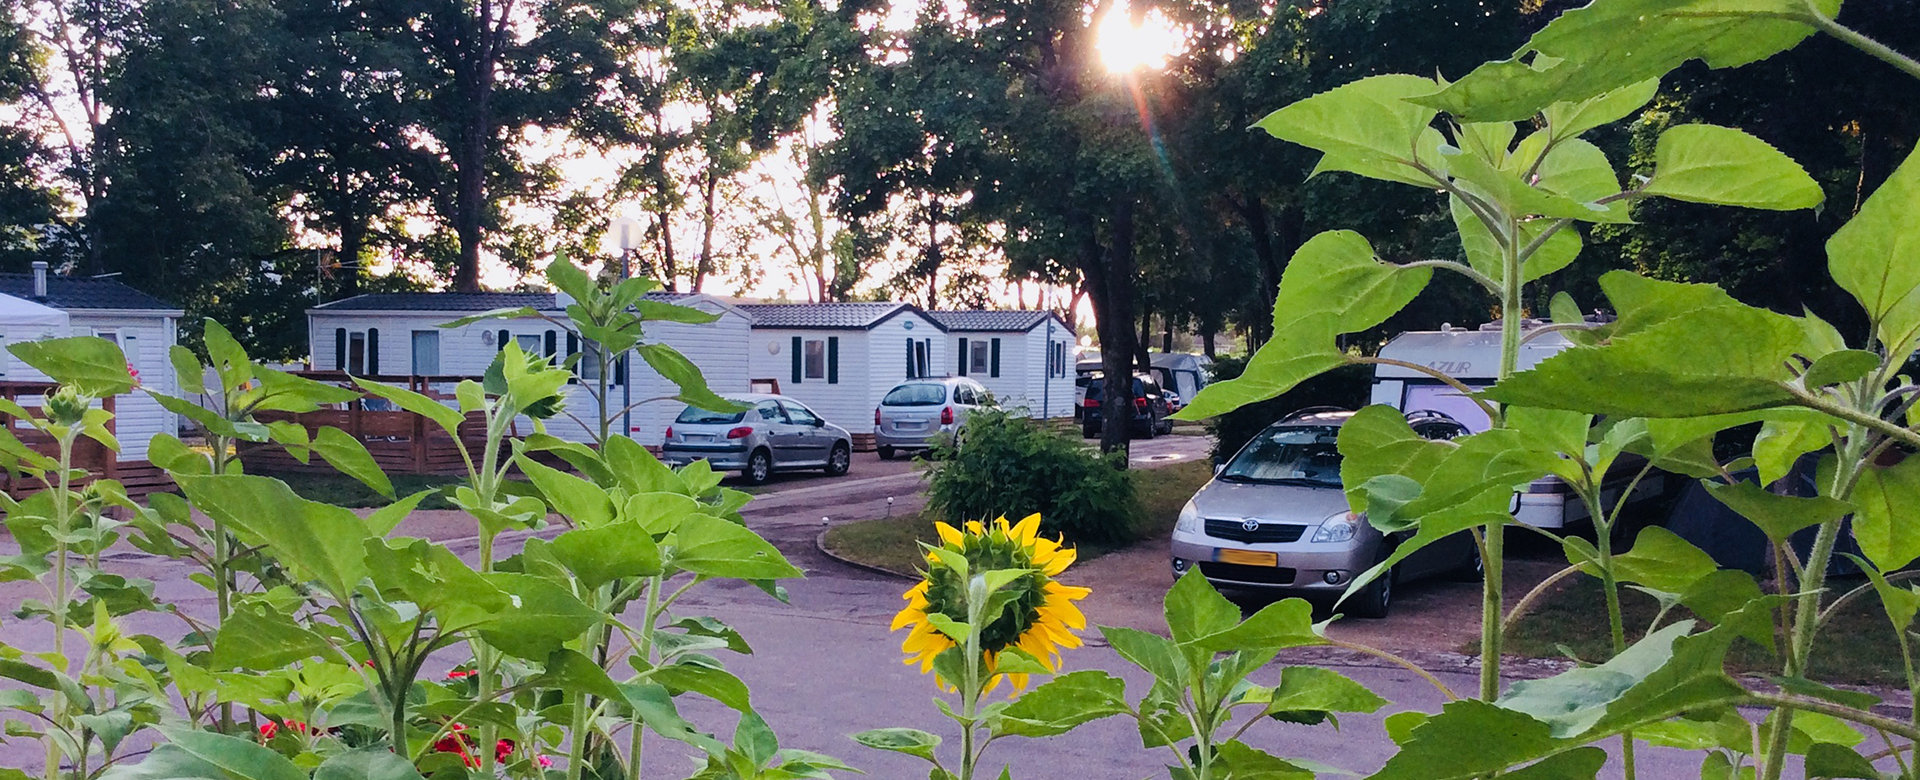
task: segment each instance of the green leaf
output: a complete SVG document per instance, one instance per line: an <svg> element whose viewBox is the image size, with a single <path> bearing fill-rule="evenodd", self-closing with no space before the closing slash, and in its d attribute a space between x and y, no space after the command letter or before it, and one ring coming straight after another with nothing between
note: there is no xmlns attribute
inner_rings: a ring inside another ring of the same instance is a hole
<svg viewBox="0 0 1920 780"><path fill-rule="evenodd" d="M134 380L128 369L128 362L118 346L99 337L87 336L33 341L15 341L6 347L10 353L60 384L72 387L82 394L96 398L104 398L127 393L134 388Z"/></svg>
<svg viewBox="0 0 1920 780"><path fill-rule="evenodd" d="M1654 174L1642 189L1644 194L1684 201L1771 210L1793 210L1816 207L1825 197L1821 189L1798 163L1758 138L1737 129L1703 124L1673 126L1661 135L1656 146Z"/></svg>
<svg viewBox="0 0 1920 780"><path fill-rule="evenodd" d="M365 391L395 404L404 410L421 416L433 421L451 436L459 437L458 429L465 418L461 412L423 395L406 389L360 379L355 379L356 384Z"/></svg>
<svg viewBox="0 0 1920 780"><path fill-rule="evenodd" d="M1196 570L1189 571L1177 580L1164 599L1164 614L1172 639L1183 646L1234 628L1240 621L1241 609L1220 594L1206 578Z"/></svg>
<svg viewBox="0 0 1920 780"><path fill-rule="evenodd" d="M1402 746L1370 780L1460 780L1482 776L1574 746L1553 737L1550 725L1527 714L1479 700L1458 700L1447 703L1441 713L1412 728Z"/></svg>
<svg viewBox="0 0 1920 780"><path fill-rule="evenodd" d="M1271 693L1266 712L1270 716L1293 712L1372 713L1386 705L1387 701L1352 679L1328 669L1304 666L1292 666L1282 670L1280 683Z"/></svg>
<svg viewBox="0 0 1920 780"><path fill-rule="evenodd" d="M675 349L665 344L654 343L638 345L635 350L653 370L672 383L679 389L676 399L698 408L721 413L745 410L746 406L719 396L710 389L698 366Z"/></svg>
<svg viewBox="0 0 1920 780"><path fill-rule="evenodd" d="M210 318L203 318L203 340L213 367L224 391L231 392L241 388L253 379L253 364L243 347L224 326Z"/></svg>
<svg viewBox="0 0 1920 780"><path fill-rule="evenodd" d="M710 736L696 730L693 725L679 715L667 690L662 686L650 683L638 684L621 684L621 689L625 692L627 701L646 726L662 736L694 746L714 757L724 756L727 752L725 747Z"/></svg>
<svg viewBox="0 0 1920 780"><path fill-rule="evenodd" d="M1129 628L1101 626L1099 630L1112 648L1123 658L1150 673L1163 684L1173 688L1184 688L1187 682L1188 666L1177 645L1169 639L1147 632Z"/></svg>
<svg viewBox="0 0 1920 780"><path fill-rule="evenodd" d="M415 510L423 500L439 491L432 489L416 492L375 510L368 515L365 520L369 533L374 536L383 537L388 535Z"/></svg>
<svg viewBox="0 0 1920 780"><path fill-rule="evenodd" d="M1431 180L1410 167L1415 158L1415 148L1434 117L1434 110L1406 101L1412 97L1432 92L1437 85L1432 79L1408 75L1384 75L1362 79L1291 104L1271 113L1254 125L1273 136L1326 153L1329 158L1346 163L1339 167L1383 179L1433 185Z"/></svg>
<svg viewBox="0 0 1920 780"><path fill-rule="evenodd" d="M1771 484L1785 477L1802 456L1833 444L1826 415L1811 410L1797 409L1782 409L1775 412L1775 419L1765 420L1751 450L1761 484Z"/></svg>
<svg viewBox="0 0 1920 780"><path fill-rule="evenodd" d="M364 522L350 510L303 499L282 482L265 477L234 475L188 476L176 475L176 479L196 508L227 524L244 542L268 545L271 553L303 579L319 580L333 596L344 601L361 579L368 575L363 544L370 537Z"/></svg>
<svg viewBox="0 0 1920 780"><path fill-rule="evenodd" d="M1085 723L1111 716L1131 712L1125 699L1125 682L1102 671L1084 670L1062 675L1026 693L1001 712L995 733L1038 738L1064 734Z"/></svg>
<svg viewBox="0 0 1920 780"><path fill-rule="evenodd" d="M743 526L706 515L693 515L683 519L675 532L677 544L670 557L670 564L682 570L709 576L751 580L769 580L800 577L803 573L791 565L773 545Z"/></svg>
<svg viewBox="0 0 1920 780"><path fill-rule="evenodd" d="M1268 604L1251 617L1227 630L1195 639L1194 644L1211 652L1229 652L1238 650L1257 651L1275 650L1324 644L1327 640L1314 629L1311 604L1300 598L1290 598Z"/></svg>
<svg viewBox="0 0 1920 780"><path fill-rule="evenodd" d="M633 305L642 321L660 321L691 324L707 324L718 320L720 315L707 312L696 308L649 300L639 300Z"/></svg>
<svg viewBox="0 0 1920 780"><path fill-rule="evenodd" d="M1868 562L1854 556L1849 555L1868 576L1895 631L1904 634L1911 626L1917 614L1920 614L1920 593L1909 588L1897 587L1890 584L1879 570Z"/></svg>
<svg viewBox="0 0 1920 780"><path fill-rule="evenodd" d="M444 329L457 328L483 321L504 319L509 320L515 319L536 318L541 316L539 311L531 307L510 307L489 310L437 325Z"/></svg>
<svg viewBox="0 0 1920 780"><path fill-rule="evenodd" d="M176 373L176 380L182 393L203 394L207 392L205 385L204 367L192 350L180 345L176 344L169 347L169 360Z"/></svg>
<svg viewBox="0 0 1920 780"><path fill-rule="evenodd" d="M552 540L550 549L555 558L578 578L582 586L593 589L619 578L645 577L661 573L661 553L649 534L628 526L609 525L597 528L580 528L563 533Z"/></svg>
<svg viewBox="0 0 1920 780"><path fill-rule="evenodd" d="M1696 582L1716 571L1718 567L1711 556L1675 534L1660 526L1649 526L1641 531L1628 551L1612 556L1615 573L1619 579L1669 593L1684 593Z"/></svg>
<svg viewBox="0 0 1920 780"><path fill-rule="evenodd" d="M1878 338L1889 354L1904 356L1912 352L1920 340L1920 286L1920 226L1916 226L1913 215L1920 212L1920 151L1910 155L1868 198L1853 217L1827 241L1828 267L1836 283L1851 294L1866 309Z"/></svg>
<svg viewBox="0 0 1920 780"><path fill-rule="evenodd" d="M172 728L162 730L170 745L197 759L222 771L224 777L240 780L307 780L307 773L285 757L251 740L212 732Z"/></svg>
<svg viewBox="0 0 1920 780"><path fill-rule="evenodd" d="M1881 366L1881 358L1877 353L1861 350L1844 349L1835 351L1822 356L1811 365L1802 376L1802 382L1805 387L1811 389L1852 382L1862 379Z"/></svg>
<svg viewBox="0 0 1920 780"><path fill-rule="evenodd" d="M941 742L941 737L921 730L906 728L884 728L865 731L852 735L852 739L866 747L916 756L929 761L935 761L934 750Z"/></svg>
<svg viewBox="0 0 1920 780"><path fill-rule="evenodd" d="M1601 281L1621 314L1604 346L1570 348L1495 385L1482 395L1500 403L1630 417L1664 418L1696 417L1792 405L1796 399L1786 386L1794 378L1786 367L1796 356L1819 357L1809 353L1806 333L1798 319L1738 303L1713 286L1658 282L1623 272L1610 272ZM1739 333L1737 339L1702 339L1700 333Z"/></svg>
<svg viewBox="0 0 1920 780"><path fill-rule="evenodd" d="M560 689L579 696L590 695L617 702L626 702L626 694L611 678L601 666L577 651L563 648L555 651L545 660L546 668L539 680L541 686Z"/></svg>
<svg viewBox="0 0 1920 780"><path fill-rule="evenodd" d="M327 759L314 771L313 780L424 780L420 774L410 762L393 753L390 749L379 746L369 746L335 754Z"/></svg>
<svg viewBox="0 0 1920 780"><path fill-rule="evenodd" d="M1790 19L1802 14L1802 6L1792 0L1601 0L1563 14L1533 36L1514 59L1486 63L1438 93L1418 100L1467 121L1522 121L1557 103L1584 100L1662 76L1691 59L1702 59L1712 68L1734 67L1761 60L1794 46L1815 32L1810 25ZM1819 0L1814 4L1830 18L1838 10L1840 0ZM1534 52L1531 63L1520 59Z"/></svg>
<svg viewBox="0 0 1920 780"><path fill-rule="evenodd" d="M1775 494L1749 482L1740 482L1729 485L1708 480L1703 483L1712 496L1755 524L1773 541L1782 542L1801 529L1843 517L1852 512L1852 507L1845 502L1823 496L1807 498Z"/></svg>
<svg viewBox="0 0 1920 780"><path fill-rule="evenodd" d="M389 498L394 497L394 488L390 480L361 442L345 432L333 427L321 427L316 431L309 447L338 470L368 486L380 494Z"/></svg>
<svg viewBox="0 0 1920 780"><path fill-rule="evenodd" d="M732 674L722 669L696 664L672 664L655 667L648 675L648 680L665 686L676 695L681 692L694 692L708 697L728 707L744 713L751 710L751 694L747 685Z"/></svg>
<svg viewBox="0 0 1920 780"><path fill-rule="evenodd" d="M1816 742L1809 748L1805 760L1804 769L1806 777L1831 778L1858 778L1862 780L1881 780L1884 776L1872 763L1849 747L1827 742Z"/></svg>
<svg viewBox="0 0 1920 780"><path fill-rule="evenodd" d="M1238 780L1313 780L1316 772L1244 744L1236 740L1230 740L1217 746L1219 758L1230 773L1225 776Z"/></svg>
<svg viewBox="0 0 1920 780"><path fill-rule="evenodd" d="M1500 775L1506 780L1594 780L1605 765L1608 757L1605 750L1591 746L1578 748L1552 756L1523 768Z"/></svg>
<svg viewBox="0 0 1920 780"><path fill-rule="evenodd" d="M221 624L213 644L212 662L214 669L222 671L237 668L266 671L285 668L296 662L329 655L332 649L324 638L302 626L287 613L261 604L244 604L233 610Z"/></svg>
<svg viewBox="0 0 1920 780"><path fill-rule="evenodd" d="M1285 392L1307 378L1349 361L1336 344L1336 336L1375 327L1412 301L1431 279L1431 268L1403 268L1378 261L1366 239L1351 231L1329 231L1316 235L1296 251L1283 274L1274 310L1274 337L1252 357L1240 378L1208 385L1175 417L1200 420Z"/></svg>
<svg viewBox="0 0 1920 780"><path fill-rule="evenodd" d="M1913 507L1920 506L1920 458L1908 457L1890 468L1868 463L1862 469L1850 500L1856 511L1852 523L1852 530L1864 556L1882 571L1897 571L1920 556L1920 524L1911 522L1910 513Z"/></svg>
<svg viewBox="0 0 1920 780"><path fill-rule="evenodd" d="M564 644L581 636L587 628L601 619L601 615L563 588L540 578L520 574L496 573L486 576L500 591L511 596L512 605L495 612L477 626L487 643L517 657L545 661Z"/></svg>
<svg viewBox="0 0 1920 780"><path fill-rule="evenodd" d="M549 505L584 529L607 526L613 519L614 510L604 489L586 480L544 465L523 455L515 457L515 463L538 489Z"/></svg>
<svg viewBox="0 0 1920 780"><path fill-rule="evenodd" d="M1660 79L1655 77L1586 99L1573 102L1557 102L1548 106L1543 112L1549 131L1555 140L1571 139L1595 128L1609 124L1632 115L1647 104L1658 94Z"/></svg>
<svg viewBox="0 0 1920 780"><path fill-rule="evenodd" d="M1612 704L1671 660L1675 641L1688 633L1694 626L1693 621L1680 621L1654 632L1600 666L1576 668L1550 678L1515 682L1497 702L1501 707L1529 714L1548 724L1555 739L1568 739L1584 734L1602 719Z"/></svg>

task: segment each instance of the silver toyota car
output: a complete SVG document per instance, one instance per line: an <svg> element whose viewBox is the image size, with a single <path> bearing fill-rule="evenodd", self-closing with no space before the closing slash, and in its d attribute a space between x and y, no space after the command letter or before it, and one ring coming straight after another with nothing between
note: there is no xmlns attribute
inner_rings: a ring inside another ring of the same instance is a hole
<svg viewBox="0 0 1920 780"><path fill-rule="evenodd" d="M680 466L704 459L717 471L740 471L747 482L758 485L768 480L774 472L819 468L833 476L845 475L850 469L852 446L850 432L826 421L800 402L780 395L754 394L729 399L750 406L745 412L721 413L688 406L667 430L661 459L669 465Z"/></svg>
<svg viewBox="0 0 1920 780"><path fill-rule="evenodd" d="M1300 595L1339 595L1359 575L1385 559L1411 532L1385 535L1349 509L1341 484L1341 457L1336 447L1339 430L1353 412L1316 407L1293 413L1255 436L1183 508L1172 536L1172 567L1176 577L1195 566L1211 581L1223 586L1294 591ZM1344 610L1361 617L1385 617L1396 585L1439 574L1477 580L1481 568L1476 546L1469 535L1459 534L1423 548L1349 598ZM1468 433L1458 422L1439 412L1419 411L1408 415L1409 423L1422 437L1449 440Z"/></svg>
<svg viewBox="0 0 1920 780"><path fill-rule="evenodd" d="M951 377L936 379L912 380L896 385L885 394L875 412L876 446L881 459L891 459L898 450L929 448L937 436L951 434L964 424L968 414L974 409L991 404L991 396L984 386L970 379Z"/></svg>

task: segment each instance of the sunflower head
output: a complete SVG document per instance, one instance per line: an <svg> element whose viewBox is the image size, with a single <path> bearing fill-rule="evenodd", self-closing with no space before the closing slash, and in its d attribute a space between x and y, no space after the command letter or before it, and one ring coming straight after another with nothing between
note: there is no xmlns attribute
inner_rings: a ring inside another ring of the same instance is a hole
<svg viewBox="0 0 1920 780"><path fill-rule="evenodd" d="M960 643L940 630L932 616L938 615L954 622L965 622L969 615L968 593L975 592L971 580L993 570L1015 574L996 591L1005 603L1001 610L976 629L989 676L988 689L997 685L1001 677L1010 678L1017 690L1026 687L1027 674L996 674L996 659L1009 648L1016 648L1051 670L1058 670L1060 648L1078 647L1081 643L1071 630L1085 627L1084 617L1073 603L1089 594L1087 589L1063 585L1053 580L1075 560L1075 551L1037 535L1040 518L1036 513L1012 525L1003 516L989 524L967 521L964 531L944 523L936 523L941 545L928 548L922 580L903 595L909 604L894 619L892 629L911 629L903 645L907 664L919 664L923 673L932 671L939 656ZM965 560L965 572L948 563L956 558ZM952 687L954 681L936 678L943 687Z"/></svg>

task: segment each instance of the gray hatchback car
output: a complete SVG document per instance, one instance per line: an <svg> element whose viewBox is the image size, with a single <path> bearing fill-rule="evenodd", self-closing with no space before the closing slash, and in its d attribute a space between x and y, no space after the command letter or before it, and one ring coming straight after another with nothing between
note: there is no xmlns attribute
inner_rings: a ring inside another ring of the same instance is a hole
<svg viewBox="0 0 1920 780"><path fill-rule="evenodd" d="M716 470L740 472L749 484L763 484L774 472L821 468L831 476L845 475L850 470L852 443L849 431L828 422L800 402L780 395L754 394L729 399L750 406L745 412L715 412L688 406L667 430L661 459L669 465L680 466L704 459Z"/></svg>
<svg viewBox="0 0 1920 780"><path fill-rule="evenodd" d="M938 437L956 432L972 410L992 404L991 396L984 386L970 379L951 377L935 379L912 380L896 385L885 394L875 412L876 443L879 457L890 460L898 450L927 449Z"/></svg>
<svg viewBox="0 0 1920 780"><path fill-rule="evenodd" d="M1339 429L1354 413L1342 410L1308 409L1290 415L1254 436L1183 508L1172 536L1172 567L1176 576L1195 566L1215 584L1337 596L1359 575L1384 560L1411 532L1386 535L1349 510L1341 480L1341 457L1336 447ZM1361 617L1384 617L1390 609L1395 586L1418 578L1443 575L1476 580L1481 569L1477 548L1470 535L1456 534L1413 553L1390 572L1349 597L1346 611ZM1430 439L1451 439L1468 433L1457 421L1439 412L1419 411L1407 415L1414 431Z"/></svg>

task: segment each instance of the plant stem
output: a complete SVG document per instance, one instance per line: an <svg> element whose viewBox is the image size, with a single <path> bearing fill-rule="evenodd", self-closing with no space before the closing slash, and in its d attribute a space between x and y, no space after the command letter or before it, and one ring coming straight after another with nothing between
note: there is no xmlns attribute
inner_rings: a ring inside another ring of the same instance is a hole
<svg viewBox="0 0 1920 780"><path fill-rule="evenodd" d="M72 452L77 426L72 426L59 439L59 476L55 494L54 521L58 533L54 552L55 584L51 595L54 624L53 654L63 675L69 669L65 649L65 638L68 628L70 603L68 561L71 514L70 510ZM46 776L50 780L58 777L60 750L58 742L49 737L47 741ZM64 729L67 716L66 696L51 696L49 720Z"/></svg>
<svg viewBox="0 0 1920 780"><path fill-rule="evenodd" d="M568 780L581 780L585 766L585 751L590 725L591 706L588 694L576 691L571 722L567 774ZM599 646L605 639L608 633L606 624L602 622L591 627L587 634L585 646L590 650ZM593 607L596 612L604 613L610 608L612 583L600 587L595 593Z"/></svg>
<svg viewBox="0 0 1920 780"><path fill-rule="evenodd" d="M659 593L664 583L664 575L657 574L649 578L646 589L646 599L643 611L644 623L637 644L636 651L642 661L651 666L653 662L653 632L656 625L658 612L662 609ZM644 733L643 725L636 715L630 734L629 780L640 780L643 761Z"/></svg>
<svg viewBox="0 0 1920 780"><path fill-rule="evenodd" d="M1810 0L1803 0L1809 22L1818 29L1849 45L1889 64L1911 76L1920 79L1920 62L1906 56L1881 43L1839 23L1818 10Z"/></svg>
<svg viewBox="0 0 1920 780"><path fill-rule="evenodd" d="M1482 616L1482 661L1480 695L1483 700L1492 701L1499 697L1503 641L1502 622L1503 613L1504 521L1489 522L1484 528L1484 570ZM1501 294L1502 330L1499 379L1504 380L1516 371L1521 337L1522 266L1526 258L1514 239L1504 243L1505 268ZM1518 222L1510 216L1506 223L1506 235L1517 239L1519 233ZM1494 424L1505 427L1504 415L1493 420Z"/></svg>

